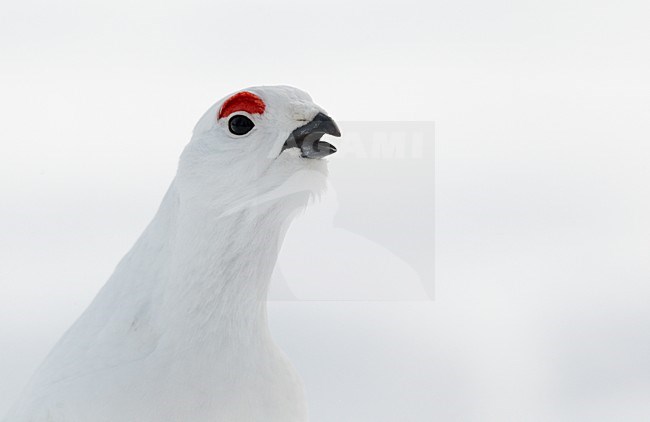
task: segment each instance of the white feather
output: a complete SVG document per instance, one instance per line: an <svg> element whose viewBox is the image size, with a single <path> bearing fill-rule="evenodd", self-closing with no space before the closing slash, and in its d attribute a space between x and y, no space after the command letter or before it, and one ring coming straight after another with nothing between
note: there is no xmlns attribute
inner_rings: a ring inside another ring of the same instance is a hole
<svg viewBox="0 0 650 422"><path fill-rule="evenodd" d="M5 422L20 422L235 421L302 421L308 419L301 381L282 352L274 345L267 326L266 297L269 281L287 227L293 215L325 186L326 162L301 158L298 149L281 150L284 140L294 130L321 111L304 92L288 87L260 87L247 89L261 97L268 107L262 115L251 116L256 125L249 135L238 138L229 136L224 122L216 118L222 100L209 109L196 125L193 137L181 156L178 171L155 217L88 308L61 339L35 374Z"/></svg>

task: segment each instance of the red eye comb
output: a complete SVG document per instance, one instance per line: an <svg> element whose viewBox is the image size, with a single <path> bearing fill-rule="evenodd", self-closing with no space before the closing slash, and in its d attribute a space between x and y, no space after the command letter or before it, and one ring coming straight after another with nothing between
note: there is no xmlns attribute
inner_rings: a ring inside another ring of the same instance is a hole
<svg viewBox="0 0 650 422"><path fill-rule="evenodd" d="M218 118L220 119L238 111L243 111L252 114L262 114L264 111L266 106L262 99L258 96L252 93L244 91L245 92L240 92L227 99L223 104L219 112Z"/></svg>

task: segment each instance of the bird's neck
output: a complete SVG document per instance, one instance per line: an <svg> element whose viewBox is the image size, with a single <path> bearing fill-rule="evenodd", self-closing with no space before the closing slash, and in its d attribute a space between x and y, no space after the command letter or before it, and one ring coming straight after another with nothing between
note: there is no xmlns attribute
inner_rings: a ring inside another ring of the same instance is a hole
<svg viewBox="0 0 650 422"><path fill-rule="evenodd" d="M184 202L183 198L172 192L162 205L176 208L174 221L170 221L168 237L172 237L167 276L158 298L158 321L174 342L205 342L223 347L223 343L244 343L270 341L266 316L266 298L269 283L282 241L293 212L291 201L276 201L229 211L227 205L215 207L190 201Z"/></svg>

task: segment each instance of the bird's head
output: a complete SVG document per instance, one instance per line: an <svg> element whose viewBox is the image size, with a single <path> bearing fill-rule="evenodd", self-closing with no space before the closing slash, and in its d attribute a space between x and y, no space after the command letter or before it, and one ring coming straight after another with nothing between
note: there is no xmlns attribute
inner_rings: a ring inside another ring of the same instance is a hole
<svg viewBox="0 0 650 422"><path fill-rule="evenodd" d="M197 123L191 140L181 155L177 177L177 184L181 195L210 202L229 203L235 207L252 200L283 198L293 193L318 192L324 187L327 167L324 157L336 152L336 147L320 139L325 135L340 136L340 132L335 122L303 91L287 86L265 86L248 88L227 96L212 106Z"/></svg>

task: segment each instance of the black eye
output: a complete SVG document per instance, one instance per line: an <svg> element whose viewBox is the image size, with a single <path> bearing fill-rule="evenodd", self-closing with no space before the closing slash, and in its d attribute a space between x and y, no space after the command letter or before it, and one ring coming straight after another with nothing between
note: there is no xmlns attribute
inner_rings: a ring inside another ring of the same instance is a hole
<svg viewBox="0 0 650 422"><path fill-rule="evenodd" d="M229 119L228 125L230 132L236 135L243 135L251 131L254 127L254 123L247 117L243 115L235 115Z"/></svg>

